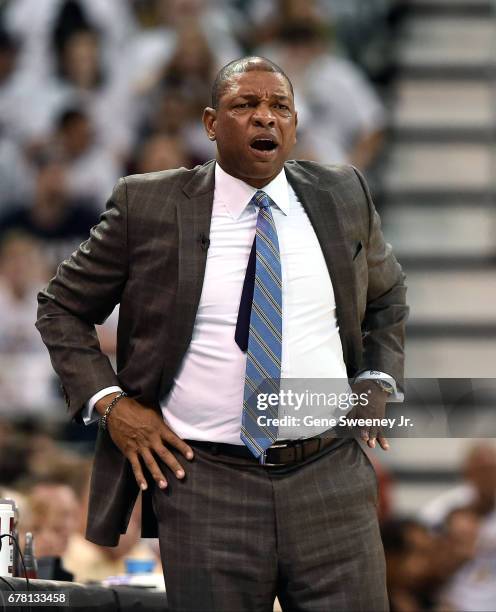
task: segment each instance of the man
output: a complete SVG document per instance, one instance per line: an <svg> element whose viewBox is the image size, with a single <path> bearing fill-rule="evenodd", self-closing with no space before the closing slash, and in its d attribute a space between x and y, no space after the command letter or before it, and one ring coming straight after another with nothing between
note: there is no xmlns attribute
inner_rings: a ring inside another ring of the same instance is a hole
<svg viewBox="0 0 496 612"><path fill-rule="evenodd" d="M470 446L461 466L461 472L464 482L440 494L425 505L421 512L421 520L429 527L433 529L441 529L451 512L459 508L470 508L481 517L484 526L487 522L486 542L490 539L496 540L496 448L491 441L476 443ZM489 538L489 532L493 532L495 535Z"/></svg>
<svg viewBox="0 0 496 612"><path fill-rule="evenodd" d="M285 610L386 610L384 561L376 517L376 483L371 466L355 439L337 439L322 428L318 435L300 441L283 439L277 426L259 426L250 403L253 389L268 383L273 390L286 379L355 377L365 370L369 379L353 383L354 392L368 392L367 414L383 417L387 393L402 377L404 324L407 312L402 271L382 237L377 216L362 178L353 168L321 166L311 162L286 162L295 141L297 120L291 83L279 67L262 58L243 58L222 68L213 86L212 107L204 110L206 135L217 143L217 160L191 170L181 169L121 179L98 226L40 295L38 325L64 386L71 415L86 420L102 415L94 465L87 538L103 545L115 545L125 528L140 486L143 493L143 533L153 537L155 524L148 505L151 496L156 517L169 604L172 610L269 611L276 593ZM116 375L99 348L93 325L107 317L118 301L120 305ZM361 433L371 446L387 447L387 440L372 429Z"/></svg>

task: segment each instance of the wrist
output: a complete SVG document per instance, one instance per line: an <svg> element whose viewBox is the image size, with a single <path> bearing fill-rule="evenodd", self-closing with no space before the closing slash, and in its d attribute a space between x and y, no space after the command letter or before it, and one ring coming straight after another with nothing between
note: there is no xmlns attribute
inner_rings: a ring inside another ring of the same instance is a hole
<svg viewBox="0 0 496 612"><path fill-rule="evenodd" d="M372 379L372 382L383 391L386 396L388 396L394 393L394 388L392 384L387 381L380 379Z"/></svg>
<svg viewBox="0 0 496 612"><path fill-rule="evenodd" d="M95 403L94 408L100 416L103 416L108 406L116 396L120 394L119 390L108 394L101 398Z"/></svg>
<svg viewBox="0 0 496 612"><path fill-rule="evenodd" d="M99 424L100 430L104 431L107 430L107 426L109 417L110 417L113 410L118 403L123 399L127 397L127 394L123 391L121 391L111 399L110 403L107 406L103 414L99 420Z"/></svg>

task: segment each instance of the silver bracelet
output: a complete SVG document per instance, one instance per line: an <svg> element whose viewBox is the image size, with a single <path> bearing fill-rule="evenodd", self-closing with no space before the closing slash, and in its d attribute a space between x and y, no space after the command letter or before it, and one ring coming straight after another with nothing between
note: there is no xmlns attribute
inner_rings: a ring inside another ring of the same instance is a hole
<svg viewBox="0 0 496 612"><path fill-rule="evenodd" d="M109 416L111 412L115 406L122 398L127 397L127 394L122 390L117 396L115 396L105 410L104 414L100 417L99 422L99 426L102 431L107 430L107 421Z"/></svg>

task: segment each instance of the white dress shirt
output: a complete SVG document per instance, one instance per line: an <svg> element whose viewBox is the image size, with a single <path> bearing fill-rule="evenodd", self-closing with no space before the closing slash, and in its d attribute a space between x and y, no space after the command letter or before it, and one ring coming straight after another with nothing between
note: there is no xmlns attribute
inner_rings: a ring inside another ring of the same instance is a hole
<svg viewBox="0 0 496 612"><path fill-rule="evenodd" d="M257 189L228 174L216 163L214 197L205 276L191 341L169 395L160 401L165 421L180 438L242 444L240 434L246 362L246 354L241 351L234 338L240 300L251 247L255 236L258 208L250 202ZM319 243L309 218L288 181L284 169L263 190L273 200L272 212L277 232L281 259L283 328L281 378L301 381L312 379L337 379L347 388L347 375L337 321L333 287ZM305 437L326 430L326 425L312 430L279 428L279 438ZM112 387L102 391L89 400L84 421L89 422L94 403L106 394L119 388ZM332 415L332 411L325 407L325 415Z"/></svg>

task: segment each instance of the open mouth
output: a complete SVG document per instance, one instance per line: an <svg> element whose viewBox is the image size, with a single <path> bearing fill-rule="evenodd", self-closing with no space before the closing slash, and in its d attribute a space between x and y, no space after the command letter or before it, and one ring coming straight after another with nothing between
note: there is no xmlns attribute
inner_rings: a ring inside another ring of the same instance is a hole
<svg viewBox="0 0 496 612"><path fill-rule="evenodd" d="M276 142L268 138L259 138L250 143L250 147L258 151L271 151L275 150L278 146Z"/></svg>

